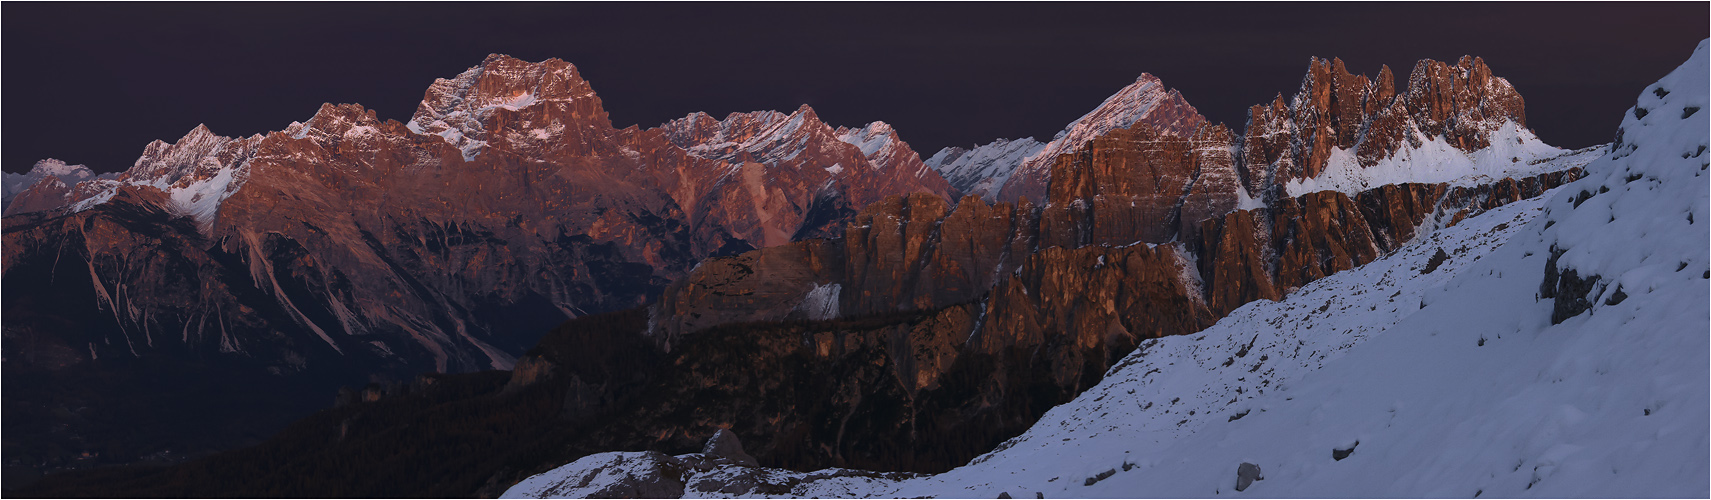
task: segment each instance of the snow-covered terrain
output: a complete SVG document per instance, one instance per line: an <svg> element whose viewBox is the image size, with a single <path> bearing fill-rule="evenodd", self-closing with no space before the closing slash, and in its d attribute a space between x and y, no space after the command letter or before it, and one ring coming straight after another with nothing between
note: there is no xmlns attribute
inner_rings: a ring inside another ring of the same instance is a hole
<svg viewBox="0 0 1711 500"><path fill-rule="evenodd" d="M88 194L69 207L72 212L82 211L109 201L121 187L128 185L153 187L167 194L172 202L171 208L183 215L192 217L205 232L212 227L220 204L241 188L249 176L248 161L262 136L256 135L246 138L234 138L216 135L204 125L199 125L173 144L157 140L145 147L144 153L130 169L116 177L103 177L82 183L75 189Z"/></svg>
<svg viewBox="0 0 1711 500"><path fill-rule="evenodd" d="M1386 258L1306 285L1281 301L1249 303L1200 334L1150 340L1080 397L1047 413L1032 429L965 466L933 477L899 478L832 470L806 474L770 469L747 476L787 485L790 496L959 497L1191 497L1711 497L1711 407L1708 269L1707 188L1707 44L1702 41L1686 64L1647 90L1623 121L1619 143L1586 167L1586 178L1537 198L1512 204L1426 234ZM620 454L598 454L530 479L506 492L506 498L600 491L601 478L640 475L608 468ZM1552 324L1557 301L1541 297L1549 267L1587 279L1590 309ZM738 466L723 465L706 472L686 471L685 484L711 485L710 478L737 476ZM760 496L756 490L685 488L685 496ZM1237 467L1257 464L1261 479L1237 492Z"/></svg>
<svg viewBox="0 0 1711 500"><path fill-rule="evenodd" d="M80 182L97 178L108 179L116 177L115 173L97 175L89 168L83 165L69 165L61 160L49 158L38 161L27 173L4 173L0 183L0 192L3 192L3 199L0 199L0 210L9 206L13 197L32 187L46 177L55 177L68 186L75 185Z"/></svg>
<svg viewBox="0 0 1711 500"><path fill-rule="evenodd" d="M975 194L990 203L994 200L1000 187L1005 183L1021 162L1037 153L1047 145L1028 137L1015 140L999 139L991 143L968 149L953 147L944 148L925 161L928 166L936 170L953 186L965 194Z"/></svg>
<svg viewBox="0 0 1711 500"><path fill-rule="evenodd" d="M1463 151L1450 144L1443 135L1429 139L1414 130L1419 147L1404 147L1372 166L1362 167L1353 150L1333 148L1324 171L1318 177L1290 180L1284 187L1288 195L1294 197L1314 192L1330 190L1352 195L1378 186L1411 182L1426 183L1448 183L1454 186L1475 186L1506 178L1520 178L1558 171L1588 162L1604 152L1596 148L1568 151L1546 144L1528 130L1513 122L1505 121L1490 132L1490 147L1470 152Z"/></svg>

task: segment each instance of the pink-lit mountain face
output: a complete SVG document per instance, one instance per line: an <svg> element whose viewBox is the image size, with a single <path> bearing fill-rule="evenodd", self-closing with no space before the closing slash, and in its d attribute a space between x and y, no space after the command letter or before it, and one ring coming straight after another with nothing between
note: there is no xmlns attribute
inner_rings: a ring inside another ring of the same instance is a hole
<svg viewBox="0 0 1711 500"><path fill-rule="evenodd" d="M207 326L254 322L244 308L272 308L282 320L265 328L313 333L288 344L286 359L319 350L389 359L440 371L509 367L514 354L529 344L530 333L498 331L487 316L521 306L554 322L584 314L638 305L701 258L718 253L788 243L794 235L837 225L855 210L887 195L916 192L954 199L954 191L882 122L857 130L833 129L805 106L790 115L768 111L733 115L721 123L698 113L653 129L614 129L593 89L570 64L555 59L535 64L496 54L457 77L434 82L410 123L382 121L358 105L326 105L308 120L265 135L233 139L199 127L174 143L151 143L134 167L115 178L68 184L52 175L24 191L8 225L7 255L27 258L32 249L70 237L86 240L80 251L117 332L168 331L183 333L176 341L238 352L273 341L231 331L215 336ZM164 237L102 225L122 204L196 222L184 255L140 251L137 241ZM229 275L267 299L253 305L241 292L207 284ZM213 265L211 254L229 255L241 262L237 267ZM120 294L120 289L184 290L180 293ZM305 367L276 359L285 372Z"/></svg>
<svg viewBox="0 0 1711 500"><path fill-rule="evenodd" d="M783 244L800 237L837 230L867 203L908 192L953 199L958 194L882 122L852 131L825 125L806 105L790 114L767 111L734 115L722 122L697 114L650 129L613 127L598 97L573 65L555 59L533 63L495 54L456 77L433 82L410 122L384 121L358 104L323 105L311 118L270 133L234 139L199 126L175 142L155 141L127 171L108 177L50 160L26 176L8 175L4 242L5 348L8 370L36 373L101 373L149 381L150 375L113 367L124 360L213 360L235 381L239 372L298 381L291 388L322 402L339 386L423 373L507 369L540 335L568 318L639 306L706 257ZM165 404L133 410L175 415ZM236 391L214 386L172 390Z"/></svg>
<svg viewBox="0 0 1711 500"><path fill-rule="evenodd" d="M923 160L888 123L830 127L810 108L713 116L696 112L653 128L616 128L576 67L555 59L535 64L496 54L454 78L435 81L409 122L383 121L358 104L324 105L312 118L266 134L229 139L200 126L174 143L152 142L130 170L113 177L85 178L77 168L46 162L27 178L6 178L11 199L5 220L4 275L7 369L71 389L22 394L33 403L115 405L88 383L120 377L154 384L128 393L221 394L246 386L200 380L172 385L148 363L174 363L300 396L248 404L301 415L340 386L440 372L513 369L542 334L564 320L653 303L641 338L668 353L708 328L751 321L824 321L902 313L933 318L931 325L905 330L914 349L901 376L908 396L1003 426L945 426L932 443L875 438L866 442L929 469L965 459L983 443L1022 428L1048 403L1072 396L1143 338L1196 332L1238 306L1373 259L1426 223L1450 222L1573 178L1572 162L1525 130L1519 95L1475 58L1456 66L1422 60L1405 93L1315 60L1294 101L1257 107L1244 135L1207 122L1179 94L1145 73L1045 144L1028 139L944 151ZM1043 391L1018 400L994 374L1015 369ZM233 418L209 415L179 419L184 426L217 424ZM526 374L553 374L538 358L524 357ZM679 441L701 430L661 421ZM823 346L817 356L869 355ZM155 404L130 410L178 415ZM47 412L18 422L56 422ZM120 422L76 422L92 430Z"/></svg>

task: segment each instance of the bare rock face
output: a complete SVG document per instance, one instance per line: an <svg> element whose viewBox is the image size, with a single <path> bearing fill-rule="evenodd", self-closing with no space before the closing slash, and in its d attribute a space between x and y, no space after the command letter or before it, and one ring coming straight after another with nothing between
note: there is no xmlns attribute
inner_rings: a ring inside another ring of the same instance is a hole
<svg viewBox="0 0 1711 500"><path fill-rule="evenodd" d="M1262 299L1277 300L1288 290L1320 278L1370 262L1396 250L1416 236L1417 228L1451 226L1470 216L1516 201L1540 195L1550 188L1578 179L1582 173L1577 168L1515 180L1509 179L1471 188L1417 183L1387 185L1350 197L1339 192L1325 191L1276 201L1270 208L1229 212L1221 218L1203 221L1198 262L1205 284L1207 305L1219 317L1248 302Z"/></svg>
<svg viewBox="0 0 1711 500"><path fill-rule="evenodd" d="M1032 205L987 204L970 195L952 210L938 197L916 194L891 198L866 206L845 229L843 238L832 240L809 240L706 261L687 276L667 289L653 310L652 337L671 345L695 331L730 323L803 319L818 320L916 310L934 310L979 299L1035 250L1037 211Z"/></svg>
<svg viewBox="0 0 1711 500"><path fill-rule="evenodd" d="M934 249L933 241L940 230L938 222L948 214L950 208L942 199L926 196L893 197L863 211L846 230L844 239L848 249L846 276L853 314L870 314L898 309L899 305L915 303L913 308L933 308L928 297L908 300L917 295L924 270Z"/></svg>
<svg viewBox="0 0 1711 500"><path fill-rule="evenodd" d="M1184 278L1193 276L1193 269L1178 247L1135 245L1119 248L1098 246L1075 249L1047 248L1031 256L1015 275L998 284L989 301L986 322L971 340L970 350L991 356L1046 348L1052 355L1044 356L1054 382L1077 393L1097 382L1097 376L1144 339L1197 332L1215 321L1201 299L1198 281ZM1095 374L1094 380L1086 380L1087 373Z"/></svg>
<svg viewBox="0 0 1711 500"><path fill-rule="evenodd" d="M13 196L9 197L5 208L7 215L44 211L64 206L71 192L71 188L57 176L46 176L38 182Z"/></svg>
<svg viewBox="0 0 1711 500"><path fill-rule="evenodd" d="M1143 73L1134 83L1117 92L1096 108L1069 125L1040 150L1023 160L1008 177L995 197L998 201L1015 202L1024 196L1036 202L1046 197L1054 166L1060 155L1072 153L1090 141L1115 129L1126 128L1139 124L1158 133L1184 137L1193 136L1206 121L1175 89L1167 90L1157 77Z"/></svg>
<svg viewBox="0 0 1711 500"><path fill-rule="evenodd" d="M749 252L739 255L708 259L683 279L669 287L655 306L652 336L669 351L683 335L705 328L722 324L793 319L822 320L839 317L843 285L845 252L836 243L823 240L809 240Z"/></svg>
<svg viewBox="0 0 1711 500"><path fill-rule="evenodd" d="M1053 169L1053 181L1042 227L1043 245L1070 248L1098 244L1121 245L1137 242L1162 243L1175 239L1180 232L1190 238L1198 231L1198 220L1236 208L1238 200L1229 130L1221 126L1208 126L1188 137L1162 134L1142 124L1125 129L1116 129L1092 141L1072 155L1061 156Z"/></svg>

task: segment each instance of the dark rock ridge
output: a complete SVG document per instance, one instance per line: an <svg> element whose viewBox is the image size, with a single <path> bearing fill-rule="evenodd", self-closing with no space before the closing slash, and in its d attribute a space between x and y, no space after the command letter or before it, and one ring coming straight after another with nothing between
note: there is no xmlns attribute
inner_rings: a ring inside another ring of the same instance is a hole
<svg viewBox="0 0 1711 500"><path fill-rule="evenodd" d="M416 373L505 369L544 332L568 318L642 305L705 257L786 244L796 235L839 230L865 204L900 192L952 198L955 192L882 122L852 132L827 126L806 105L789 115L773 112L740 113L720 123L698 114L653 129L615 128L590 85L571 64L554 59L536 64L494 54L473 69L430 86L411 122L384 121L357 104L324 105L306 122L247 138L222 137L200 125L175 143L153 142L130 169L115 177L71 182L49 174L11 200L4 235L6 369L62 378L125 358L229 359L258 373L298 377L324 398L340 383L361 385L370 377L406 379Z"/></svg>

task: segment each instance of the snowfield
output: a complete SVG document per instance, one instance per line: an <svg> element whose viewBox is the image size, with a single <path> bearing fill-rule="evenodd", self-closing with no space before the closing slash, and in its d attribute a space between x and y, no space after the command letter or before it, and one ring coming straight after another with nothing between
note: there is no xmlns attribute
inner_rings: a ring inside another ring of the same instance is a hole
<svg viewBox="0 0 1711 500"><path fill-rule="evenodd" d="M939 475L912 477L753 469L748 475L790 485L788 496L823 497L1047 497L1711 497L1711 332L1707 167L1707 44L1702 41L1686 64L1646 90L1623 121L1619 142L1586 167L1586 178L1534 199L1518 202L1425 234L1390 256L1304 286L1279 302L1251 302L1199 334L1150 340L1076 400L1052 410L1027 432L961 467ZM505 497L600 495L608 478L646 473L611 468L638 453L597 454L519 483ZM1554 299L1540 297L1548 266L1575 271L1592 285L1584 297L1591 308L1553 324ZM686 472L684 496L765 496L752 489L697 487L740 475L746 468L726 464L707 472ZM1236 471L1243 462L1259 466L1261 478L1238 493Z"/></svg>
<svg viewBox="0 0 1711 500"><path fill-rule="evenodd" d="M1490 132L1490 147L1470 152L1460 150L1449 144L1445 135L1427 139L1416 130L1411 130L1421 147L1410 147L1405 145L1390 156L1369 167L1362 167L1353 150L1332 148L1325 170L1317 177L1289 180L1284 187L1290 198L1315 192L1331 190L1353 195L1382 185L1406 183L1447 183L1453 186L1476 186L1507 178L1521 178L1557 171L1586 163L1606 152L1596 147L1569 151L1545 144L1530 131L1512 122L1505 121Z"/></svg>

